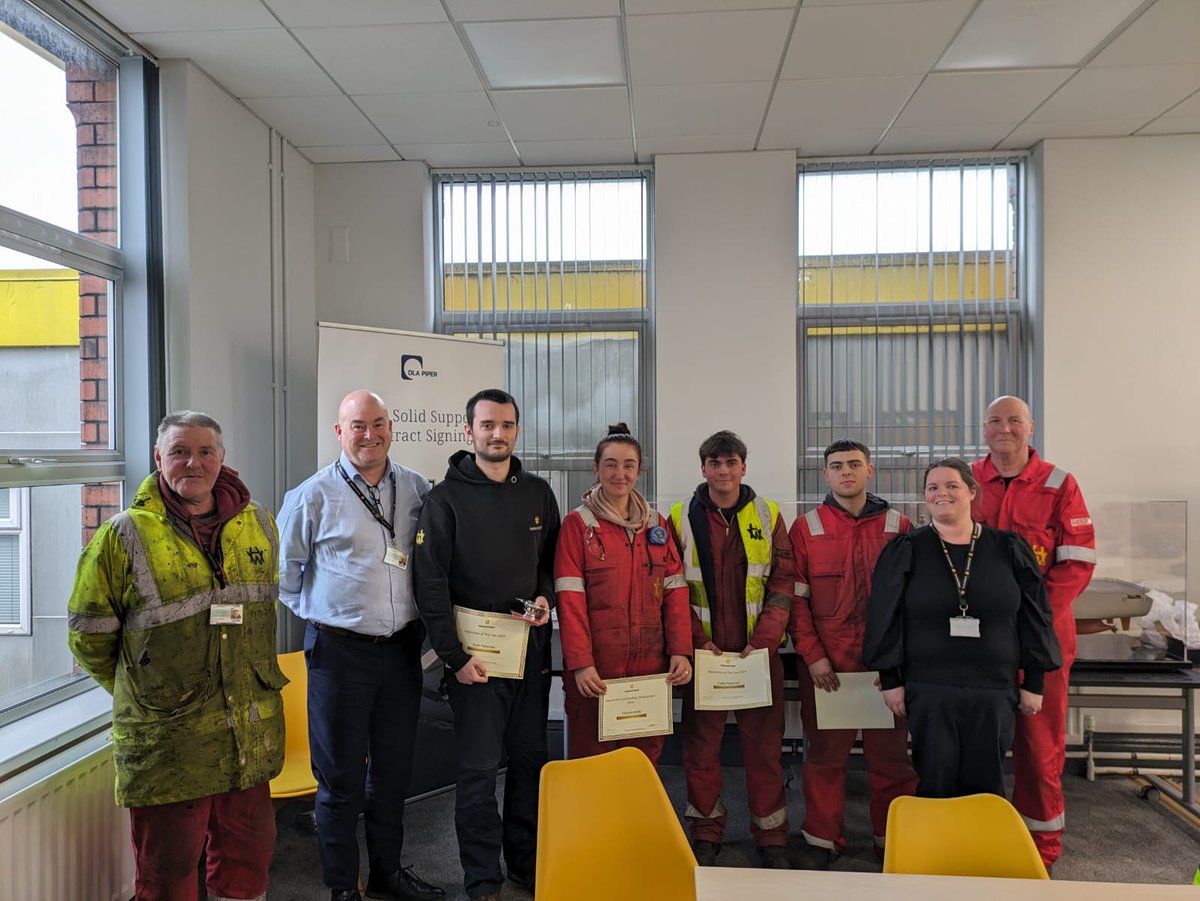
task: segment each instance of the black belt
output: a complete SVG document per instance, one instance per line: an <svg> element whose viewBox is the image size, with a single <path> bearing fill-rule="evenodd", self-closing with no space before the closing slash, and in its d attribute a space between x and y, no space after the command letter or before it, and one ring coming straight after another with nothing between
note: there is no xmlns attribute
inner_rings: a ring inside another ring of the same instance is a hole
<svg viewBox="0 0 1200 901"><path fill-rule="evenodd" d="M340 636L356 640L378 644L399 641L407 630L419 620L407 625L399 631L386 636L367 635L350 630L313 621L312 624L316 629Z"/></svg>

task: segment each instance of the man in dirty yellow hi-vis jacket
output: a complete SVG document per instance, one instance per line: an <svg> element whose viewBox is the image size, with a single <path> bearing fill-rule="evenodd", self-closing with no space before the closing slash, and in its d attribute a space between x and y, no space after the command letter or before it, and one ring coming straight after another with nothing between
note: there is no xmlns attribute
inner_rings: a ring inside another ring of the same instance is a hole
<svg viewBox="0 0 1200 901"><path fill-rule="evenodd" d="M284 726L280 690L286 682L277 665L275 636L278 560L278 531L269 512L254 502L235 471L225 466L220 424L204 413L184 411L167 415L159 427L154 456L158 469L142 483L130 507L102 526L82 553L69 606L69 646L82 668L113 695L113 742L117 804L129 808L137 871L136 901L182 901L196 898L196 868L207 840L207 887L210 899L265 899L276 832L268 782L283 766Z"/></svg>

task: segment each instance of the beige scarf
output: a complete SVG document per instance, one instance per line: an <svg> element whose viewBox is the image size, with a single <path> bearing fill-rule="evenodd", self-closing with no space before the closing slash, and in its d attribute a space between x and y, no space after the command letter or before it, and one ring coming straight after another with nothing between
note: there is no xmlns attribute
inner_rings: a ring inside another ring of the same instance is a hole
<svg viewBox="0 0 1200 901"><path fill-rule="evenodd" d="M599 519L605 520L636 533L649 525L652 514L647 501L635 488L631 491L629 499L629 519L624 518L614 509L605 496L599 483L596 483L581 496L582 503Z"/></svg>

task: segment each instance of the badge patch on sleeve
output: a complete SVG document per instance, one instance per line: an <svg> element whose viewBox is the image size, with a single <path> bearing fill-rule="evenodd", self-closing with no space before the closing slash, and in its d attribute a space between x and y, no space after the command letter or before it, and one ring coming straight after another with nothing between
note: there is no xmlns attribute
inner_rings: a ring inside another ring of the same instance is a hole
<svg viewBox="0 0 1200 901"><path fill-rule="evenodd" d="M1079 527L1092 525L1093 520L1089 517L1080 517L1070 519L1070 525L1073 527Z"/></svg>

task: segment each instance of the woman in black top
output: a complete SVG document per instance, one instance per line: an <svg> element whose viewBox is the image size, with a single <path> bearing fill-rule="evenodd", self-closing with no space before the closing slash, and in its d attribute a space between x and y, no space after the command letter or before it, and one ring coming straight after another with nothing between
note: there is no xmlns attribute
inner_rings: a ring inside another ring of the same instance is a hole
<svg viewBox="0 0 1200 901"><path fill-rule="evenodd" d="M878 670L886 704L898 716L907 716L913 740L913 762L919 778L918 796L951 797L980 792L1003 794L1002 763L1012 743L1016 711L1031 715L1039 712L1044 673L1062 666L1041 571L1030 547L1019 535L974 523L970 512L978 487L968 465L952 457L932 464L924 474L924 495L932 523L896 537L882 552L874 572L863 654L865 666Z"/></svg>

